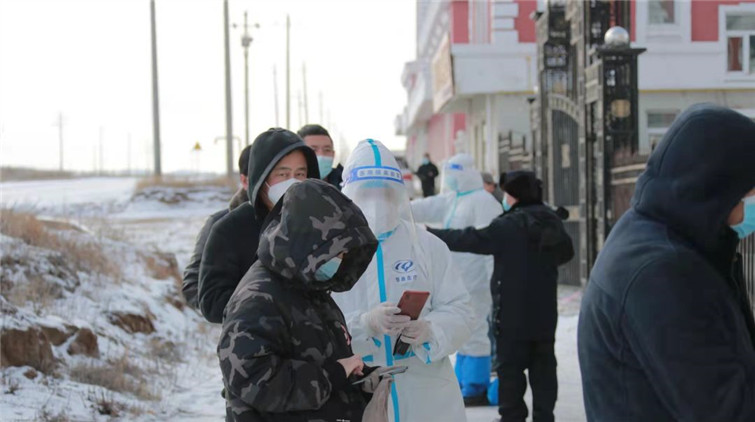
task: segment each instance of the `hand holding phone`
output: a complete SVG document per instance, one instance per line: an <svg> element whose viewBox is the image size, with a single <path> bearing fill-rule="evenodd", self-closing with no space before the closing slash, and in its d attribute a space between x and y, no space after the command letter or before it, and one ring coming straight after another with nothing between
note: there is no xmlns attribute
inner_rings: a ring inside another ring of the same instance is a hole
<svg viewBox="0 0 755 422"><path fill-rule="evenodd" d="M401 311L398 315L404 315L408 316L413 320L417 320L430 294L428 291L418 291L406 290L403 294L399 302L398 307ZM403 355L407 353L410 345L408 343L401 341L401 337L400 335L396 342L393 352L394 355Z"/></svg>

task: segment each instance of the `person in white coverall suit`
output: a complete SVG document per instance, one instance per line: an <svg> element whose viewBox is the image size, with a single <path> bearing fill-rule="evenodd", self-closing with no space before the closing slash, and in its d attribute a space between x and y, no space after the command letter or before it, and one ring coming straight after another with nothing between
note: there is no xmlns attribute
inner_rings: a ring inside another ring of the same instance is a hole
<svg viewBox="0 0 755 422"><path fill-rule="evenodd" d="M475 168L473 159L468 153L454 155L443 167L442 194L435 196L411 201L413 215L417 223L422 223L445 229L463 229L468 227L483 228L503 212L502 206L494 197L484 190L482 176ZM492 305L490 282L493 269L493 257L467 253L452 252L452 261L463 276L462 280L470 296L477 323L473 328L471 339L460 348L456 358L455 370L466 406L487 405L487 393L491 370L491 349L488 320Z"/></svg>
<svg viewBox="0 0 755 422"><path fill-rule="evenodd" d="M405 373L396 375L389 403L389 417L394 422L457 422L466 420L461 392L448 357L468 340L475 322L468 295L445 244L412 221L407 189L403 184L401 172L394 157L380 142L366 139L358 144L345 165L343 192L363 211L371 229L379 240L379 246L368 268L350 291L331 294L344 314L352 339L353 352L361 355L367 365L378 366L404 365L409 368ZM399 310L396 306L405 290L429 291L430 295L417 321L409 321L409 317L397 315ZM393 355L398 334L411 347L405 355Z"/></svg>

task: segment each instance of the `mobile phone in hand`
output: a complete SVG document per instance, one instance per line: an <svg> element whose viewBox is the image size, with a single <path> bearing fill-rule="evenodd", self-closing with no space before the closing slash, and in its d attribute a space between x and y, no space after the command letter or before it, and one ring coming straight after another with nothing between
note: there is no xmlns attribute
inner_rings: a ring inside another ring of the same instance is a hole
<svg viewBox="0 0 755 422"><path fill-rule="evenodd" d="M405 290L398 304L398 308L402 311L398 314L409 316L412 320L416 320L419 316L430 294L428 291L421 291ZM407 353L409 349L409 344L401 341L401 335L398 336L393 352L394 355L403 355Z"/></svg>

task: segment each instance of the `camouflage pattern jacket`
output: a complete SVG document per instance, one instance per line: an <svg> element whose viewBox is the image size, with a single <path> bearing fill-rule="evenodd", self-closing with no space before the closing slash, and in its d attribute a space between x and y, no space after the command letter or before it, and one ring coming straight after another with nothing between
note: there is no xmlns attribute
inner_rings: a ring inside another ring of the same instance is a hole
<svg viewBox="0 0 755 422"><path fill-rule="evenodd" d="M342 313L330 296L330 291L345 291L351 289L368 266L377 247L377 242L360 210L347 198L323 181L310 179L291 187L268 216L269 223L261 236L258 251L259 260L251 267L234 292L226 308L218 352L226 390L229 419L236 421L294 421L351 422L360 421L366 401L360 390L349 383L343 368L336 360L352 356L351 339ZM317 281L314 276L318 267L343 252L347 252L336 274L329 280Z"/></svg>

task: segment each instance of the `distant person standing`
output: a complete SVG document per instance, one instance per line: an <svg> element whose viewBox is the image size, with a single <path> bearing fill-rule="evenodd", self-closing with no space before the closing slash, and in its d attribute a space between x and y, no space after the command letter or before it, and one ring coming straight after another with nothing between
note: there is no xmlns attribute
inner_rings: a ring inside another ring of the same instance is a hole
<svg viewBox="0 0 755 422"><path fill-rule="evenodd" d="M422 164L415 173L420 179L424 198L435 194L435 180L439 173L438 168L430 161L430 157L427 152L422 160Z"/></svg>
<svg viewBox="0 0 755 422"><path fill-rule="evenodd" d="M297 133L302 139L316 154L321 179L329 183L340 190L341 188L343 168L340 164L336 167L333 167L334 158L335 154L334 143L328 131L323 127L317 124L308 124L299 129Z"/></svg>
<svg viewBox="0 0 755 422"><path fill-rule="evenodd" d="M482 172L483 184L484 189L489 193L494 196L497 202L502 203L504 194L494 179L491 173L487 172Z"/></svg>
<svg viewBox="0 0 755 422"><path fill-rule="evenodd" d="M203 251L213 225L223 217L243 203L248 202L248 178L249 158L251 145L244 148L241 152L238 164L240 176L241 187L232 198L227 208L218 211L207 218L196 239L194 251L189 263L184 271L182 291L187 304L194 309L198 309L198 280Z"/></svg>

